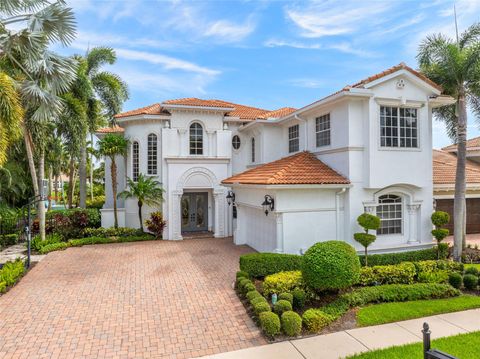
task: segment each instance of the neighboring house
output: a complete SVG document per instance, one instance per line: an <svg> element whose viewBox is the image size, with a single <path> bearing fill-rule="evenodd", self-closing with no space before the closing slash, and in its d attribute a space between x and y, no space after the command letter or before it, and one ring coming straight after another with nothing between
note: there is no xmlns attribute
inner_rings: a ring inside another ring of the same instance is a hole
<svg viewBox="0 0 480 359"><path fill-rule="evenodd" d="M355 218L363 212L375 213L383 219L377 241L370 247L374 252L416 249L430 246L432 242L430 216L433 210L432 183L432 108L454 103L451 97L441 95L441 88L403 63L359 82L300 109L284 108L272 111L217 100L185 99L171 100L117 115L118 128L101 130L99 136L106 131L119 131L131 140L131 145L126 159L119 159L119 190L124 189L126 177L135 178L140 172L155 177L164 185L166 199L162 209L167 222L164 238L178 240L186 233L197 231L213 231L215 237L234 236L235 244L246 244L260 251L301 253L314 243L334 239L343 240L361 249L360 245L353 240L353 233L360 230ZM138 227L136 200L119 200L120 226ZM107 174L106 179L107 198L102 214L103 226L113 225L111 182ZM145 215L154 209L145 207Z"/></svg>
<svg viewBox="0 0 480 359"><path fill-rule="evenodd" d="M435 209L444 211L450 214L451 220L447 227L453 234L454 218L454 195L456 168L457 163L456 152L456 145L444 147L443 151L438 150L434 150L433 155L433 176ZM480 150L480 138L476 138L468 141L467 153L466 176L467 187L466 196L466 234L480 233L480 153L473 155L474 151ZM476 144L473 148L472 144Z"/></svg>

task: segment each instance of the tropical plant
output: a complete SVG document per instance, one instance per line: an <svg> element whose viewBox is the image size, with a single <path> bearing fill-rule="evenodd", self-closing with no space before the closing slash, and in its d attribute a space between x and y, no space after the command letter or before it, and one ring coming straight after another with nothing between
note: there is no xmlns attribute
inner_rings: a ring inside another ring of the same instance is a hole
<svg viewBox="0 0 480 359"><path fill-rule="evenodd" d="M142 208L144 204L150 206L158 206L164 201L163 195L164 191L160 183L152 177L148 177L140 173L136 182L130 178L127 178L128 189L121 192L118 196L125 199L132 198L136 198L138 206L138 213L141 231L143 232L143 227Z"/></svg>
<svg viewBox="0 0 480 359"><path fill-rule="evenodd" d="M358 242L364 247L365 255L365 266L368 266L368 252L367 247L371 244L376 240L376 236L374 234L370 234L368 230L376 230L380 227L381 223L380 218L374 215L367 213L363 213L356 219L359 225L364 228L364 233L354 233L354 239Z"/></svg>
<svg viewBox="0 0 480 359"><path fill-rule="evenodd" d="M163 232L164 229L167 223L166 220L164 220L162 212L158 211L159 212L152 212L150 215L150 219L147 219L145 222L147 229L155 235L156 239L161 239Z"/></svg>
<svg viewBox="0 0 480 359"><path fill-rule="evenodd" d="M480 117L480 23L476 23L469 28L454 40L442 34L427 36L420 45L417 57L422 72L430 79L443 87L443 92L455 98L455 104L434 109L435 117L446 124L448 135L457 143L457 163L455 183L454 212L454 247L453 256L456 261L461 261L462 251L465 245L466 230L465 226L466 206L465 198L466 184L465 170L466 162L467 116L467 104L471 106L474 113Z"/></svg>
<svg viewBox="0 0 480 359"><path fill-rule="evenodd" d="M129 144L129 140L120 135L112 134L106 134L98 143L98 152L101 156L108 157L110 160L111 181L113 198L114 216L114 227L118 229L117 201L117 173L116 156L126 156L127 150Z"/></svg>
<svg viewBox="0 0 480 359"><path fill-rule="evenodd" d="M435 211L431 216L432 224L436 227L431 232L433 236L437 242L437 259L440 259L440 244L449 234L449 230L443 227L450 221L450 217L447 212L439 211Z"/></svg>

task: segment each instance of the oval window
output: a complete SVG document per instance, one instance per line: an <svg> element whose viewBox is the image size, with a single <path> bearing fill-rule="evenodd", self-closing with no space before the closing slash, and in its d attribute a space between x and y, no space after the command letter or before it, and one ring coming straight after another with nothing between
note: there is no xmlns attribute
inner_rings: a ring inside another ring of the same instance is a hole
<svg viewBox="0 0 480 359"><path fill-rule="evenodd" d="M232 139L232 145L235 150L238 150L240 148L241 142L240 137L238 135L234 135Z"/></svg>

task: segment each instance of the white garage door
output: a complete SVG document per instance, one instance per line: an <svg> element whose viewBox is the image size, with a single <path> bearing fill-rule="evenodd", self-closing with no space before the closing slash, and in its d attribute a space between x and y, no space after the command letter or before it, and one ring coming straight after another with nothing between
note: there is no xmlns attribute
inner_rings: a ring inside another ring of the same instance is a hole
<svg viewBox="0 0 480 359"><path fill-rule="evenodd" d="M259 209L248 207L243 207L241 212L245 217L240 222L245 226L244 230L246 234L247 244L259 252L273 252L276 247L276 224L275 217L271 212L267 217L261 209Z"/></svg>

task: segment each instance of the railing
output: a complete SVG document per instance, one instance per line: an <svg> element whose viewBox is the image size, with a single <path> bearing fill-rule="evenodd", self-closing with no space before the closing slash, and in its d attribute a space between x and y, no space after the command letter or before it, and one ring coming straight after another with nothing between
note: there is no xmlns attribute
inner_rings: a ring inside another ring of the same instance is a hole
<svg viewBox="0 0 480 359"><path fill-rule="evenodd" d="M430 339L431 333L428 323L425 322L423 325L423 331L422 329L423 337L423 347L424 359L458 359L458 358L454 356L436 349L431 349L431 337Z"/></svg>

